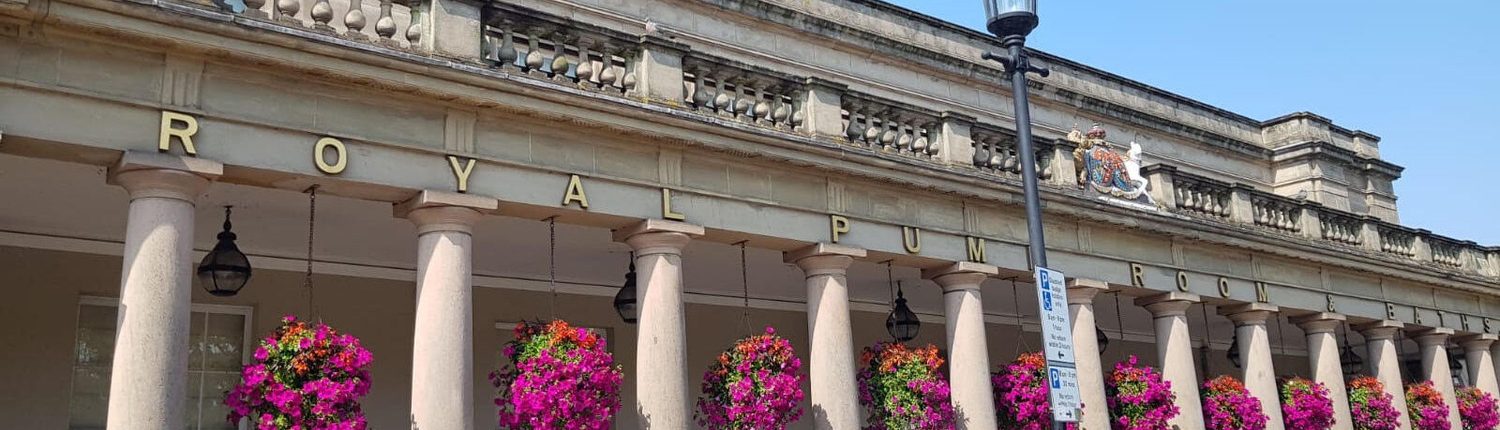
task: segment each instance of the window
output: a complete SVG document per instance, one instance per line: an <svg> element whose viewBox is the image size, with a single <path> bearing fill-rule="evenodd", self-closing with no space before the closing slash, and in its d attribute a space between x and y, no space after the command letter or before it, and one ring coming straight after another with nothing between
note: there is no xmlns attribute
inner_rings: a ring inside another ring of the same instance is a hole
<svg viewBox="0 0 1500 430"><path fill-rule="evenodd" d="M194 304L191 309L189 359L187 381L186 429L198 430L243 428L228 423L225 419L229 411L222 403L223 394L238 382L241 367L248 357L250 308L244 307ZM104 429L106 424L111 369L117 319L118 299L85 297L80 302L69 412L69 429Z"/></svg>

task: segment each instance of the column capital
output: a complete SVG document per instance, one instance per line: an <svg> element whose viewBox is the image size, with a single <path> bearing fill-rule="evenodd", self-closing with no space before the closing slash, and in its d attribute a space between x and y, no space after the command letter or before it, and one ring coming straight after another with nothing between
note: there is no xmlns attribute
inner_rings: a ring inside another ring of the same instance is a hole
<svg viewBox="0 0 1500 430"><path fill-rule="evenodd" d="M828 243L818 243L784 253L784 262L798 265L805 273L809 277L822 274L844 273L852 263L854 258L864 258L867 254L866 249Z"/></svg>
<svg viewBox="0 0 1500 430"><path fill-rule="evenodd" d="M1066 280L1068 304L1073 305L1080 304L1087 305L1091 305L1094 299L1098 294L1108 290L1110 286L1106 282L1089 279L1076 278Z"/></svg>
<svg viewBox="0 0 1500 430"><path fill-rule="evenodd" d="M1318 312L1299 316L1291 318L1290 321L1304 330L1307 334L1322 333L1329 333L1333 331L1346 320L1345 315L1326 312Z"/></svg>
<svg viewBox="0 0 1500 430"><path fill-rule="evenodd" d="M152 152L126 151L117 163L109 168L108 183L121 186L126 189L132 199L151 197L168 198L186 201L191 203L196 201L211 181L215 180L223 174L223 164L215 161L193 157L186 157Z"/></svg>
<svg viewBox="0 0 1500 430"><path fill-rule="evenodd" d="M484 213L492 212L498 209L498 199L474 195L428 190L423 190L407 201L394 205L393 212L394 216L407 219L417 226L417 234L422 234L438 231L453 231L471 234L473 227Z"/></svg>
<svg viewBox="0 0 1500 430"><path fill-rule="evenodd" d="M1419 345L1424 347L1431 346L1444 346L1456 331L1449 328L1440 328L1427 329L1413 333L1413 338Z"/></svg>
<svg viewBox="0 0 1500 430"><path fill-rule="evenodd" d="M1201 301L1201 296L1196 294L1179 292L1168 292L1151 296L1138 298L1133 302L1137 305L1144 307L1157 318L1176 316L1184 316L1188 307Z"/></svg>
<svg viewBox="0 0 1500 430"><path fill-rule="evenodd" d="M694 238L705 234L704 227L683 222L658 219L647 219L630 226L615 230L613 234L614 241L626 243L631 246L637 256L657 254L681 254L686 245Z"/></svg>
<svg viewBox="0 0 1500 430"><path fill-rule="evenodd" d="M1273 313L1279 312L1279 307L1271 304L1255 302L1256 303L1246 303L1218 308L1218 314L1226 317L1236 324L1236 326L1257 325L1265 325Z"/></svg>
<svg viewBox="0 0 1500 430"><path fill-rule="evenodd" d="M1472 334L1459 336L1455 339L1466 351L1479 350L1488 350L1495 341L1500 340L1500 335L1484 333L1486 334Z"/></svg>
<svg viewBox="0 0 1500 430"><path fill-rule="evenodd" d="M1358 331L1368 340L1384 340L1393 339L1395 334L1405 326L1405 323L1395 320L1382 320L1356 325L1353 328Z"/></svg>
<svg viewBox="0 0 1500 430"><path fill-rule="evenodd" d="M979 290L982 283L987 278L998 275L999 271L998 267L985 264L970 262L957 262L949 265L923 270L923 277L939 284L943 289L945 293L950 292L968 290Z"/></svg>

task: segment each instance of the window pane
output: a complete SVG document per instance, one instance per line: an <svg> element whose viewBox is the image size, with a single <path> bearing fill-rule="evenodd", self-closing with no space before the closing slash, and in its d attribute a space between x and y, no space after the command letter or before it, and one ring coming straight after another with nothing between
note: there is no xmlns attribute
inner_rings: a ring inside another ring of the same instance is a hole
<svg viewBox="0 0 1500 430"><path fill-rule="evenodd" d="M88 368L75 368L73 376L71 400L69 406L69 429L104 429L107 415L110 374L107 368Z"/></svg>
<svg viewBox="0 0 1500 430"><path fill-rule="evenodd" d="M233 372L237 374L242 366L244 338L245 319L242 315L224 314L209 314L208 319L208 327L203 346L205 360L204 370Z"/></svg>
<svg viewBox="0 0 1500 430"><path fill-rule="evenodd" d="M77 339L75 364L79 366L97 366L107 368L111 365L116 326L116 308L111 306L102 306L84 305L80 307L79 325Z"/></svg>
<svg viewBox="0 0 1500 430"><path fill-rule="evenodd" d="M203 341L205 331L206 313L196 312L192 312L189 327L189 349L190 353L189 357L188 366L188 370L202 370L204 361L205 352L204 350L205 346Z"/></svg>
<svg viewBox="0 0 1500 430"><path fill-rule="evenodd" d="M197 372L189 372L187 380L187 391L185 413L185 428L192 430L198 428L201 401L202 385L202 375Z"/></svg>
<svg viewBox="0 0 1500 430"><path fill-rule="evenodd" d="M204 375L204 382L201 429L223 429L227 430L237 428L226 420L230 410L222 402L225 394L239 381L239 375L235 373L227 373L211 372Z"/></svg>

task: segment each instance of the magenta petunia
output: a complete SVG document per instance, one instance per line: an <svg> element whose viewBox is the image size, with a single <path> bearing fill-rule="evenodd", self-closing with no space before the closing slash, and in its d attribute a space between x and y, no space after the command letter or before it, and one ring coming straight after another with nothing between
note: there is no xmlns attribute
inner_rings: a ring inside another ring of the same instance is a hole
<svg viewBox="0 0 1500 430"><path fill-rule="evenodd" d="M369 391L371 354L352 336L327 336L336 331L320 323L314 327L289 315L272 334L264 339L254 353L255 362L242 368L240 383L226 393L224 403L230 410L227 418L231 423L250 417L257 429L274 430L301 429L341 429L362 430L367 427L359 401ZM340 357L364 357L359 361L343 362Z"/></svg>

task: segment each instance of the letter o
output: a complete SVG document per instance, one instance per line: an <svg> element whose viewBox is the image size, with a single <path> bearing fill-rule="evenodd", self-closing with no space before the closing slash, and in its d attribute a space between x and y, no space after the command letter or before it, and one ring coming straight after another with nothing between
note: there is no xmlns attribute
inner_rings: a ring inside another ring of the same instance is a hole
<svg viewBox="0 0 1500 430"><path fill-rule="evenodd" d="M326 174L335 175L342 173L347 166L348 156L345 145L339 140L331 137L323 137L315 144L313 157L318 170ZM329 163L325 158L325 149L332 148L338 157L336 163Z"/></svg>

